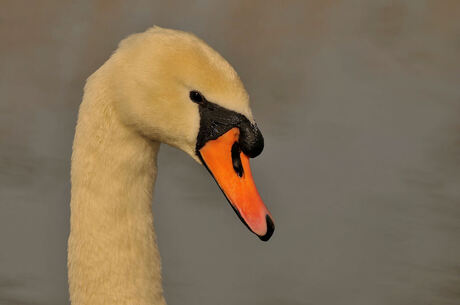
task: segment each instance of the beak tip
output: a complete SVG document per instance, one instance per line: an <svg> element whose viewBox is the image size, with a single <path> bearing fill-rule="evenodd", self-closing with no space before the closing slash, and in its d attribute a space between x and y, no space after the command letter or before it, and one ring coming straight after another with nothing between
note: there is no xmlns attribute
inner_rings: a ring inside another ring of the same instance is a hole
<svg viewBox="0 0 460 305"><path fill-rule="evenodd" d="M260 236L260 235L258 236L261 240L266 242L267 241L270 239L274 232L275 227L273 221L269 215L266 215L266 220L267 230L265 234L266 235Z"/></svg>

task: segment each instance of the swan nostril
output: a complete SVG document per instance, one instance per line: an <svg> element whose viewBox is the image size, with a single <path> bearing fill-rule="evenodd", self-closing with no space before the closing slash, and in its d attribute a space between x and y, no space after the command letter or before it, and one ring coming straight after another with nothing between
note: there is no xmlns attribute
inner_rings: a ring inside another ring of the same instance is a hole
<svg viewBox="0 0 460 305"><path fill-rule="evenodd" d="M235 171L239 177L242 177L244 172L240 156L240 148L238 142L235 142L232 146L231 151L232 161L233 167Z"/></svg>

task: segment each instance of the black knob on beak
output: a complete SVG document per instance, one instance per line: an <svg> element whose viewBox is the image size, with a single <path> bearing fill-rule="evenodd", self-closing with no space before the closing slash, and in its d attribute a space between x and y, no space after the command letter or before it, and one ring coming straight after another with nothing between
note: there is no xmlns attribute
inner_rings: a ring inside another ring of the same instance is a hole
<svg viewBox="0 0 460 305"><path fill-rule="evenodd" d="M239 140L239 145L242 152L249 157L253 158L259 155L262 151L264 147L264 139L259 129L256 124L252 124L244 115L222 107L209 101L199 103L200 121L200 127L197 139L196 148L197 156L199 151L208 141L216 139L234 127L238 127L240 131Z"/></svg>
<svg viewBox="0 0 460 305"><path fill-rule="evenodd" d="M245 118L241 123L239 127L240 129L240 136L239 141L241 149L248 157L253 158L259 155L262 151L264 147L264 139L259 129L256 124L252 124Z"/></svg>

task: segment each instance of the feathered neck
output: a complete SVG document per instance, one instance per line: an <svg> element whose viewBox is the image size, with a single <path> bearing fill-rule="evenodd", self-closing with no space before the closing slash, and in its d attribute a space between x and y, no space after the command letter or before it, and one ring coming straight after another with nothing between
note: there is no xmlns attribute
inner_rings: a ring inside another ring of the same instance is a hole
<svg viewBox="0 0 460 305"><path fill-rule="evenodd" d="M88 81L80 109L73 147L71 174L71 228L68 246L68 271L71 305L116 305L120 304L153 305L165 304L162 292L160 259L153 227L153 218L151 208L152 191L156 176L156 160L159 143L150 141L146 139L120 122L113 108L113 99L101 67Z"/></svg>

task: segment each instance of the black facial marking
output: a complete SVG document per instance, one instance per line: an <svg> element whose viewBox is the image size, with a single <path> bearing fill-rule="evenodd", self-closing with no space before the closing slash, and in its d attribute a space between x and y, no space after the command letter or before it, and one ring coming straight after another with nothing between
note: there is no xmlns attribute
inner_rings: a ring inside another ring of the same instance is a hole
<svg viewBox="0 0 460 305"><path fill-rule="evenodd" d="M240 148L238 142L235 142L232 146L231 152L233 167L235 171L239 177L242 177L244 172L240 156Z"/></svg>
<svg viewBox="0 0 460 305"><path fill-rule="evenodd" d="M239 144L240 142L241 149L248 157L253 158L259 155L262 151L264 147L264 140L262 135L256 124L252 124L244 117L246 119L241 122L241 124L239 127L240 131Z"/></svg>
<svg viewBox="0 0 460 305"><path fill-rule="evenodd" d="M200 123L200 129L197 137L196 150L197 155L200 155L199 151L208 141L216 139L231 129L235 127L239 128L240 132L239 141L239 147L244 154L251 158L255 157L261 153L264 146L264 140L262 135L256 124L253 124L243 115L234 111L230 110L208 101L205 98L205 102L199 103Z"/></svg>

